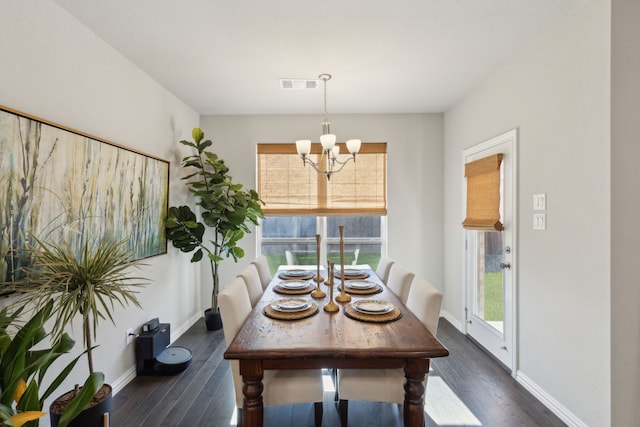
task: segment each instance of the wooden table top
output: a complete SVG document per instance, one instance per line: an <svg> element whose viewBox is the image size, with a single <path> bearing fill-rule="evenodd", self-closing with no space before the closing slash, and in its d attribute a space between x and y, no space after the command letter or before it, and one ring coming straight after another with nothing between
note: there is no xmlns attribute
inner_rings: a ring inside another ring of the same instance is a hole
<svg viewBox="0 0 640 427"><path fill-rule="evenodd" d="M313 359L362 363L364 359L381 361L381 359L433 358L448 356L448 351L404 305L395 294L384 286L382 292L368 296L352 295L351 303L361 299L378 299L392 303L402 311L402 318L388 323L372 323L351 319L345 315L343 305L348 303L338 303L340 310L334 313L325 312L323 308L329 301L329 287L324 283L319 286L328 294L324 299L314 299L308 294L294 296L315 302L319 308L318 313L308 318L296 320L279 320L268 317L262 312L265 306L286 296L276 293L272 288L281 281L277 272L272 281L225 353L225 359L256 360L278 360L283 361L303 358L310 362ZM369 267L366 271L371 275L365 280L383 284ZM334 288L334 298L339 292ZM341 282L335 279L336 285Z"/></svg>

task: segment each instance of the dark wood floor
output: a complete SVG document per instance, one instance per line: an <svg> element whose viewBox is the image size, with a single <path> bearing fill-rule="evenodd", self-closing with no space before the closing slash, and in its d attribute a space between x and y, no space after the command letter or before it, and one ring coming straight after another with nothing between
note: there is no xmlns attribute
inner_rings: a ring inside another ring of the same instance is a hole
<svg viewBox="0 0 640 427"><path fill-rule="evenodd" d="M451 356L433 361L427 387L426 426L461 426L507 427L522 426L564 426L566 425L524 389L499 365L471 341L460 333L444 319L440 321L438 337L450 351ZM187 370L177 376L138 376L114 397L111 427L205 426L216 427L235 427L234 395L230 368L223 356L225 345L222 331L207 332L202 319L174 344L189 348L193 353L193 363ZM349 408L350 427L402 427L402 414L398 405L352 401ZM265 408L265 426L280 427L313 426L313 408L311 404ZM333 392L325 392L323 427L339 427L339 417L333 401Z"/></svg>

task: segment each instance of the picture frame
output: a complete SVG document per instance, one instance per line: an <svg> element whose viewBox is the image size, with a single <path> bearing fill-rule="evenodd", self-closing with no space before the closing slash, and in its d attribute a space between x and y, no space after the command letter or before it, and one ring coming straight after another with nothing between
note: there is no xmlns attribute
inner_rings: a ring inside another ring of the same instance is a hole
<svg viewBox="0 0 640 427"><path fill-rule="evenodd" d="M135 260L167 253L167 241L164 223L168 210L170 162L85 133L0 105L0 295L5 290L4 284L19 279L23 267L29 263L28 253L23 250L32 246L36 239L45 242L59 243L64 240L71 243L73 248L80 248L84 239L98 240L104 238L120 241L126 240Z"/></svg>

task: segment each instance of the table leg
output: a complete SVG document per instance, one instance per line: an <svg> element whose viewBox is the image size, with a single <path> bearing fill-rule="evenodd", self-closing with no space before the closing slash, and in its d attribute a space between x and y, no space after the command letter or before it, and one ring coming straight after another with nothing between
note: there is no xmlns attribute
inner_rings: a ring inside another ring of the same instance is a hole
<svg viewBox="0 0 640 427"><path fill-rule="evenodd" d="M405 392L404 409L404 427L423 427L424 423L424 396L425 388L423 382L425 375L429 370L429 359L410 359L404 368L405 376L405 381L404 388Z"/></svg>
<svg viewBox="0 0 640 427"><path fill-rule="evenodd" d="M243 406L242 427L263 427L263 400L262 396L263 388L263 370L261 361L251 360L240 360L240 373L243 379Z"/></svg>

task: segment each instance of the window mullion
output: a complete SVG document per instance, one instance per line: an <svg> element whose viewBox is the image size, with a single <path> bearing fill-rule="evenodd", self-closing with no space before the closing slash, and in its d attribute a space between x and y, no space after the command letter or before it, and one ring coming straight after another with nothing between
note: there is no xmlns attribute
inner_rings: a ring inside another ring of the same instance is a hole
<svg viewBox="0 0 640 427"><path fill-rule="evenodd" d="M327 222L325 216L319 216L316 218L317 224L317 233L321 236L320 259L320 264L326 267L327 259Z"/></svg>

